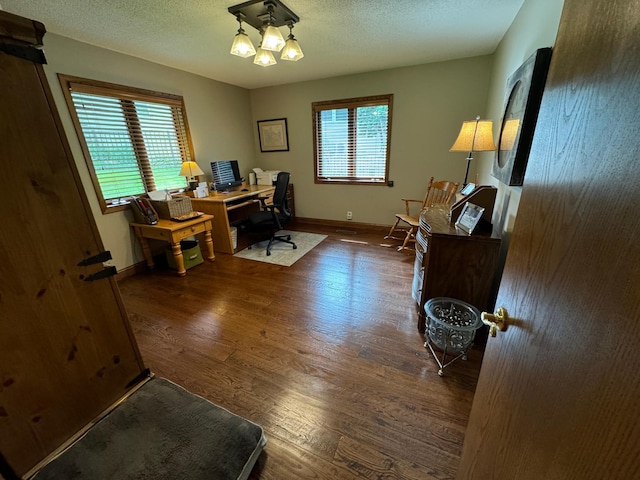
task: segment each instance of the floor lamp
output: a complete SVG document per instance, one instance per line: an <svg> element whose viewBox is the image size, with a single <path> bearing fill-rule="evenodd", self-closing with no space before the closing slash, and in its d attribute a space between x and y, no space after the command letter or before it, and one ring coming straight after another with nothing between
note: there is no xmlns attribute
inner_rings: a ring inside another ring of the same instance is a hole
<svg viewBox="0 0 640 480"><path fill-rule="evenodd" d="M466 172L462 187L464 188L467 184L470 163L473 158L473 152L490 151L495 151L496 149L493 138L493 121L481 120L478 115L475 120L463 122L461 129L453 145L449 151L452 152L468 152Z"/></svg>

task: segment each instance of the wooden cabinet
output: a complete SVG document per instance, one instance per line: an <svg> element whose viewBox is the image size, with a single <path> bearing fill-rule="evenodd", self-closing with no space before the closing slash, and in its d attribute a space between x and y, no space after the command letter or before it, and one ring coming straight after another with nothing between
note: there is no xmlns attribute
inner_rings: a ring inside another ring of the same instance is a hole
<svg viewBox="0 0 640 480"><path fill-rule="evenodd" d="M102 273L113 272L99 260L90 260L104 249L73 160L41 64L43 53L33 45L40 45L46 29L39 23L0 10L0 129L2 136L0 155L4 168L0 180L3 204L0 213L0 393L0 474L8 478L21 477L127 392L144 373L144 368L114 277L100 278Z"/></svg>
<svg viewBox="0 0 640 480"><path fill-rule="evenodd" d="M412 290L412 295L417 304L419 317L417 326L420 332L424 334L425 324L425 315L423 307L428 299L436 297L452 297L469 303L480 310L492 311L492 304L493 283L496 270L501 239L494 233L476 233L469 235L455 228L444 209L429 209L421 215L420 226L416 239L416 252Z"/></svg>

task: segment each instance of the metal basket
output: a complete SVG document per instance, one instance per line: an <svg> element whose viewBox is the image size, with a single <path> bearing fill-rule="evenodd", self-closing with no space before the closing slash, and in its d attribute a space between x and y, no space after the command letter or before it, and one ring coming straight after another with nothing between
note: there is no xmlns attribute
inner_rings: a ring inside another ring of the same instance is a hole
<svg viewBox="0 0 640 480"><path fill-rule="evenodd" d="M467 303L456 299L445 297L437 297L427 301L424 308L427 319L425 335L427 339L424 346L430 349L440 368L438 374L442 376L444 368L460 357L466 358L466 352L471 347L477 330L482 324L481 315L478 309ZM433 349L431 343L442 351L442 360L440 360ZM446 354L459 354L452 360L446 363Z"/></svg>

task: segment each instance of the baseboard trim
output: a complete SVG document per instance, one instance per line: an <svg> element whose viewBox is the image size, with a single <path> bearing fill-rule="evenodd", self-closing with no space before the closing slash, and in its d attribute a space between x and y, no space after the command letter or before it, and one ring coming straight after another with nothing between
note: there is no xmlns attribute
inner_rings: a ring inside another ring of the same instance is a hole
<svg viewBox="0 0 640 480"><path fill-rule="evenodd" d="M326 227L333 227L337 229L374 232L381 231L379 232L387 233L391 227L390 225L385 225L365 223L349 221L344 221L299 217L295 217L295 225L316 225Z"/></svg>
<svg viewBox="0 0 640 480"><path fill-rule="evenodd" d="M147 270L148 268L145 261L141 261L127 267L119 271L116 276L116 281L121 281L125 279L135 275L143 272Z"/></svg>

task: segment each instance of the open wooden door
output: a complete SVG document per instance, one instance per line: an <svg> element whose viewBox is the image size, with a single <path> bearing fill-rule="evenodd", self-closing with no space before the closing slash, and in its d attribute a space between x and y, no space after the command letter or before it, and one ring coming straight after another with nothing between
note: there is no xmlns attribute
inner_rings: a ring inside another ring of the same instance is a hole
<svg viewBox="0 0 640 480"><path fill-rule="evenodd" d="M639 479L640 475L640 48L640 0L613 0L605 2L566 0L537 126L517 218L496 306L504 306L512 318L507 330L489 338L463 450L458 479L497 480Z"/></svg>
<svg viewBox="0 0 640 480"><path fill-rule="evenodd" d="M2 196L0 219L0 474L8 479L23 475L127 392L144 369L114 278L101 275L110 272L100 259L90 260L104 249L64 135L42 67L43 54L35 45L40 44L44 31L43 24L0 11L0 189Z"/></svg>

